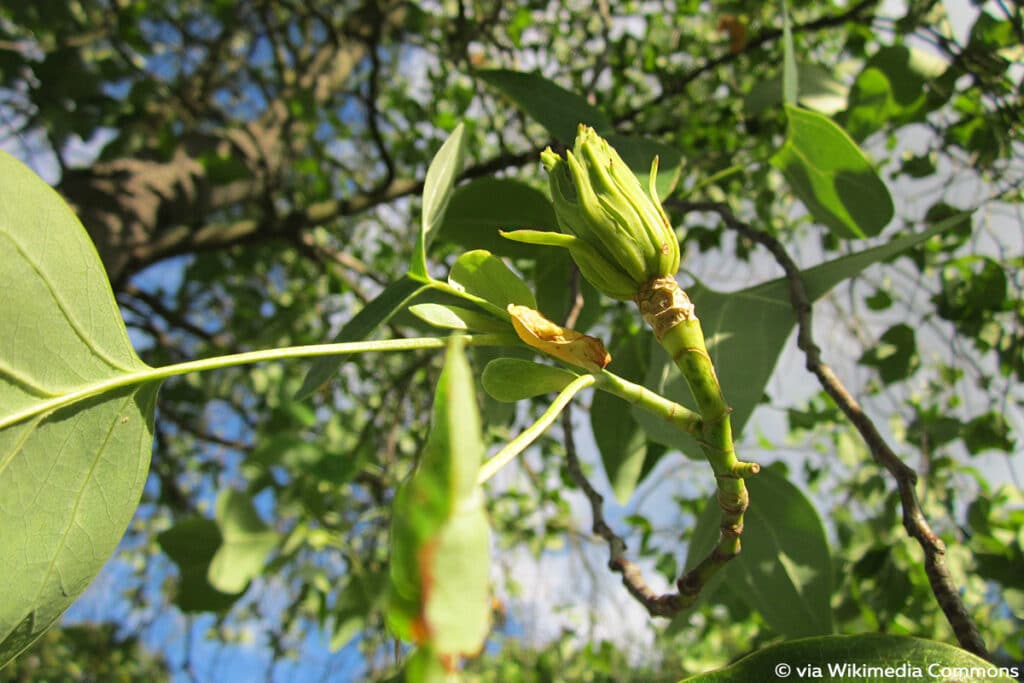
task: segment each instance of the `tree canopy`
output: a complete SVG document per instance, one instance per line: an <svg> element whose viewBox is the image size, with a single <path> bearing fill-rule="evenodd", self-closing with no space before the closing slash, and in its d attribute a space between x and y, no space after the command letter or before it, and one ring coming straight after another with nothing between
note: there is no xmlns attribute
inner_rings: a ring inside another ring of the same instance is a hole
<svg viewBox="0 0 1024 683"><path fill-rule="evenodd" d="M226 367L110 389L138 451L122 462L98 457L124 501L113 515L104 486L92 492L114 558L84 597L63 623L0 672L0 680L19 680L70 659L88 671L98 648L116 648L123 681L167 670L199 680L230 680L232 667L258 667L271 680L384 680L404 669L429 584L407 550L439 533L451 557L490 557L451 600L490 590L482 622L487 646L461 664L465 681L674 681L734 665L703 680L764 680L758 657L793 658L849 649L864 660L968 662L969 652L1003 668L1024 663L1024 516L1019 435L1024 423L1024 140L1024 14L1010 2L530 2L42 1L0 7L1 145L44 177L70 206L69 213L14 159L2 159L0 222L7 300L0 312L0 574L25 573L29 533L78 474L52 480L22 454L35 437L16 422L32 405L76 386L70 377L100 382L188 361L280 347L387 339L408 350ZM571 149L581 123L608 140L665 212L682 250L681 280L701 322L740 460L760 465L739 474L718 470L687 382L631 304L603 295L575 265L557 216L540 152ZM519 343L509 324L508 304L525 307L608 346L614 380L541 343ZM477 512L476 466L540 419L548 429L483 487ZM0 653L19 652L47 625L8 621L18 596L0 596ZM731 518L722 494L746 478L750 507ZM82 428L39 445L60 471L63 444L88 437ZM391 585L408 568L405 622ZM90 555L106 545L70 539L66 552ZM73 599L91 577L52 588ZM33 325L58 309L77 323ZM743 542L735 560L722 549L730 532ZM453 465L438 454L479 449ZM58 408L38 424L62 430ZM447 347L451 331L479 339ZM11 592L33 594L30 576Z"/></svg>

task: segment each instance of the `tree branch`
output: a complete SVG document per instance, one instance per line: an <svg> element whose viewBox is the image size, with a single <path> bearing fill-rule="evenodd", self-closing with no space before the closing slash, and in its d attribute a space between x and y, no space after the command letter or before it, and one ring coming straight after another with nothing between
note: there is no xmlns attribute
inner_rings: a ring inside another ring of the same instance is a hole
<svg viewBox="0 0 1024 683"><path fill-rule="evenodd" d="M789 286L791 303L797 319L797 346L805 353L807 369L813 374L855 427L868 447L874 460L888 471L896 482L903 514L903 525L909 535L916 540L924 552L925 568L934 595L962 648L986 659L990 656L978 629L965 606L947 565L945 544L932 530L919 505L916 494L917 473L897 456L879 432L874 423L828 365L822 361L820 349L813 340L811 322L812 308L799 269L780 242L772 236L738 219L727 205L715 202L677 202L688 212L704 211L716 213L729 228L768 249L785 272Z"/></svg>

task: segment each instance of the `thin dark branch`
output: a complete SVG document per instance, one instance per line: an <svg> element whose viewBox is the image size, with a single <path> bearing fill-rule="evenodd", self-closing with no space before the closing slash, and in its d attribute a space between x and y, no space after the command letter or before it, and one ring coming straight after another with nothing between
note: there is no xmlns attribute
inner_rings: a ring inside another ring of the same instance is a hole
<svg viewBox="0 0 1024 683"><path fill-rule="evenodd" d="M915 489L918 474L897 456L879 432L874 423L828 365L822 361L820 349L813 340L811 322L812 308L799 269L782 244L772 236L738 219L727 205L714 202L673 203L689 212L714 212L731 229L768 249L785 272L789 285L791 303L797 318L797 345L806 356L806 367L813 374L855 427L868 447L874 460L889 472L896 482L903 513L903 525L909 535L917 541L924 553L925 569L934 595L962 648L986 659L990 656L978 629L960 597L960 593L947 565L945 544L932 530L919 505Z"/></svg>
<svg viewBox="0 0 1024 683"><path fill-rule="evenodd" d="M155 295L130 282L121 287L123 294L140 301L154 313L164 319L171 325L216 346L236 353L241 350L226 333L215 333L208 331L188 320L184 314L167 306Z"/></svg>
<svg viewBox="0 0 1024 683"><path fill-rule="evenodd" d="M627 547L623 539L614 532L604 519L603 512L603 497L596 491L583 472L578 458L572 433L572 412L570 403L562 413L562 419L568 471L574 482L580 487L590 504L593 519L592 531L603 539L609 547L609 569L622 575L622 583L633 597L644 606L650 615L667 617L675 615L687 606L688 602L678 593L660 595L648 585L639 566L629 560L625 555Z"/></svg>
<svg viewBox="0 0 1024 683"><path fill-rule="evenodd" d="M582 469L574 442L572 422L572 405L570 402L561 414L568 471L572 479L583 492L590 504L592 515L592 531L603 539L609 547L609 569L622 575L622 583L633 597L645 607L650 615L669 617L679 612L696 599L696 594L685 597L676 593L660 595L648 585L639 566L629 560L626 556L626 542L612 530L605 520L603 514L603 498L588 480ZM574 326L584 303L579 284L579 272L574 267L569 284L569 297L570 307L563 324L570 328Z"/></svg>

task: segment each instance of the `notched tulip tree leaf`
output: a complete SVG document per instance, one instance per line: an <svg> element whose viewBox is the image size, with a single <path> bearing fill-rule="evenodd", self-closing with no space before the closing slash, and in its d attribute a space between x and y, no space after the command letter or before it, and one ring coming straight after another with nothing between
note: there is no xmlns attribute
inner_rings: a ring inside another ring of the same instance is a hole
<svg viewBox="0 0 1024 683"><path fill-rule="evenodd" d="M99 256L80 222L61 198L25 165L0 151L0 278L5 290L0 300L0 430L0 570L5 596L0 602L0 668L32 643L63 613L91 582L117 546L138 503L147 474L152 445L154 409L158 385L133 350Z"/></svg>

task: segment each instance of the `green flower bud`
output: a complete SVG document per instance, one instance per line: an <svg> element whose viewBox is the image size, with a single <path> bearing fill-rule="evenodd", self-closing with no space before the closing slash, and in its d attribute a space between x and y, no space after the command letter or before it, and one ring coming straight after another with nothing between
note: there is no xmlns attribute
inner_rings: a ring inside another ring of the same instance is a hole
<svg viewBox="0 0 1024 683"><path fill-rule="evenodd" d="M607 295L620 300L632 300L640 286L655 278L674 275L680 266L678 242L656 192L657 157L653 160L649 180L649 190L645 191L636 177L614 149L590 127L581 125L573 148L564 159L548 148L540 156L548 172L552 196L559 225L562 231L579 239L590 248L585 249L577 245L569 250L584 276L598 289Z"/></svg>

